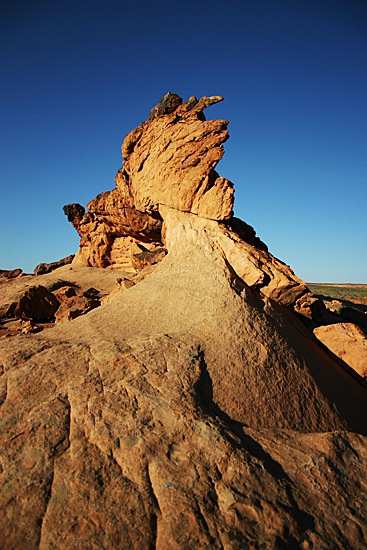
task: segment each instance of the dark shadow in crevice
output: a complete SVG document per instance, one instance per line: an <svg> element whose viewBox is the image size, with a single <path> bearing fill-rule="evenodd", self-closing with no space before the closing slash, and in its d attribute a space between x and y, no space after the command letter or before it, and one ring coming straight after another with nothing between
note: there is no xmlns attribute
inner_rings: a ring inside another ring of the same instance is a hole
<svg viewBox="0 0 367 550"><path fill-rule="evenodd" d="M201 409L204 414L211 417L216 421L220 420L225 425L226 431L226 439L236 448L247 452L253 457L261 462L268 473L277 480L281 480L290 505L282 507L295 518L301 531L315 528L314 518L309 514L300 509L292 494L292 485L294 488L294 483L284 470L281 464L274 460L254 438L244 432L245 424L233 419L214 402L213 397L213 385L212 380L207 368L203 351L199 351L201 375L196 388L196 396L197 404ZM231 438L231 434L236 437Z"/></svg>
<svg viewBox="0 0 367 550"><path fill-rule="evenodd" d="M224 423L226 428L235 436L237 440L230 440L237 448L241 448L249 452L253 456L264 462L269 472L278 479L287 477L282 467L270 457L270 455L264 451L260 444L255 441L252 437L244 433L243 429L247 425L233 419L214 402L213 397L213 384L205 362L204 354L201 350L199 353L200 360L201 374L196 390L197 403L202 410L204 414L210 416L216 420L219 419ZM238 439L243 444L239 444Z"/></svg>

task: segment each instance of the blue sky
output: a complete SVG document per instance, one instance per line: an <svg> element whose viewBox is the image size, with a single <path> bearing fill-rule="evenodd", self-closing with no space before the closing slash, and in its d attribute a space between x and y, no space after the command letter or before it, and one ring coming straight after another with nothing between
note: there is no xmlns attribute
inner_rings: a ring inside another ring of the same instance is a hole
<svg viewBox="0 0 367 550"><path fill-rule="evenodd" d="M9 0L0 7L1 121L0 181L1 185L1 223L0 269L20 267L30 273L38 263L55 261L77 251L79 238L61 210L63 205L74 201L84 205L99 193L114 188L114 177L122 162L120 148L125 135L147 118L150 110L168 90L186 99L190 96L223 95L225 101L206 110L207 118L229 119L230 140L225 143L226 153L217 168L220 175L229 178L235 185L235 215L252 225L273 254L291 266L297 275L307 282L344 282L367 283L367 115L367 5L365 1L319 0L270 0L158 2L151 1Z"/></svg>

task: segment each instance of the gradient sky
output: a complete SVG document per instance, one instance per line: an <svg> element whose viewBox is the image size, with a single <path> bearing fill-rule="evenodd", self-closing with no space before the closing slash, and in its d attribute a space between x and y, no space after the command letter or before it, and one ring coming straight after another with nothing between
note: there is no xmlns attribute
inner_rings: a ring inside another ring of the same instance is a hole
<svg viewBox="0 0 367 550"><path fill-rule="evenodd" d="M55 261L77 251L79 237L62 212L62 205L76 201L84 205L99 193L114 188L114 177L122 162L120 148L124 136L149 116L150 109L169 91L186 99L190 96L223 95L225 101L205 110L207 119L229 119L230 140L225 143L226 152L216 170L235 184L235 215L252 225L273 254L291 266L297 275L307 282L367 283L367 101L367 1L310 0L172 1L62 0L6 0L0 9L1 123L1 227L0 268L32 272L37 263Z"/></svg>

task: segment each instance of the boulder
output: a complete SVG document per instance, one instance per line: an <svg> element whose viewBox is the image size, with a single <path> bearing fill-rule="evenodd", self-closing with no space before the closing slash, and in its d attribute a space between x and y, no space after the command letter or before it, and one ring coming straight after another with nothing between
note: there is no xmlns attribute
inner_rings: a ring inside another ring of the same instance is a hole
<svg viewBox="0 0 367 550"><path fill-rule="evenodd" d="M95 298L99 296L100 296L100 291L94 288L95 287L90 287L83 292L83 296L89 298Z"/></svg>
<svg viewBox="0 0 367 550"><path fill-rule="evenodd" d="M26 290L17 303L14 303L12 309L15 317L23 319L48 319L53 318L60 304L60 303L54 295L42 285L36 285L38 286L33 286Z"/></svg>
<svg viewBox="0 0 367 550"><path fill-rule="evenodd" d="M54 291L53 292L54 296L58 299L60 303L73 296L76 296L77 294L76 290L74 286L62 286L62 287Z"/></svg>
<svg viewBox="0 0 367 550"><path fill-rule="evenodd" d="M0 319L13 318L15 306L26 291L31 287L39 285L43 286L55 296L60 303L66 298L76 294L80 294L92 287L98 288L101 297L106 296L114 289L117 277L125 277L130 275L125 271L121 270L73 266L69 265L65 265L46 274L36 276L34 275L25 275L11 279L4 279L1 284L0 293Z"/></svg>
<svg viewBox="0 0 367 550"><path fill-rule="evenodd" d="M63 301L55 314L55 318L56 324L60 324L65 322L70 321L82 315L87 313L96 307L100 306L100 300L95 296L73 296Z"/></svg>
<svg viewBox="0 0 367 550"><path fill-rule="evenodd" d="M257 237L254 228L238 218L232 217L226 222L226 226L234 233L243 241L255 247L260 250L268 252L268 246Z"/></svg>
<svg viewBox="0 0 367 550"><path fill-rule="evenodd" d="M324 301L321 297L314 296L310 291L299 298L294 305L294 311L300 316L307 326L313 327L320 325L334 323L340 321L340 318L333 312L327 308Z"/></svg>
<svg viewBox="0 0 367 550"><path fill-rule="evenodd" d="M78 219L82 218L85 212L85 210L83 206L77 203L71 203L73 204L68 204L63 207L64 214L68 217L68 221L73 222Z"/></svg>

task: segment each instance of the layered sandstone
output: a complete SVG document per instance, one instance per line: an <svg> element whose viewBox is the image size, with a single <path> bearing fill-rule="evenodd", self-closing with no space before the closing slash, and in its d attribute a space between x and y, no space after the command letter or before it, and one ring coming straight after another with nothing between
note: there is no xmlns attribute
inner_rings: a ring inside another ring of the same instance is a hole
<svg viewBox="0 0 367 550"><path fill-rule="evenodd" d="M227 180L218 176L214 169L224 152L222 144L228 139L227 121L207 121L203 113L205 108L222 100L221 96L205 97L198 101L193 97L183 103L177 94L166 94L158 105L152 109L149 119L127 135L122 146L123 165L115 178L116 188L109 192L101 193L87 205L87 214L80 204L65 205L64 211L81 237L79 250L73 262L74 266L106 267L123 270L133 273L137 272L137 256L144 250L154 251L165 246L165 212L173 210L197 215L212 235L212 246L221 246L229 265L248 286L259 289L267 296L287 306L293 306L299 298L308 292L306 285L296 276L290 268L270 254L265 244L257 237L252 227L234 217L232 208L234 198L233 185Z"/></svg>
<svg viewBox="0 0 367 550"><path fill-rule="evenodd" d="M73 261L73 266L102 267L111 267L122 270L134 272L132 261L133 254L140 252L138 245L143 242L145 247L152 248L162 246L161 237L162 220L140 211L125 203L119 189L114 189L113 191L101 193L87 205L87 213L84 213L84 208L79 205L72 204L64 206L64 211L81 237L79 250Z"/></svg>
<svg viewBox="0 0 367 550"><path fill-rule="evenodd" d="M140 210L150 212L159 212L161 205L196 214L203 217L218 220L225 220L231 218L234 195L233 186L227 179L219 177L214 169L224 153L222 145L228 138L227 120L207 121L202 113L205 108L222 100L221 96L205 97L198 101L193 97L183 104L179 104L179 99L172 101L172 94L167 94L152 112L147 122L143 123L126 137L122 145L123 167L119 172L116 179L117 188L127 197L131 198L135 207Z"/></svg>

